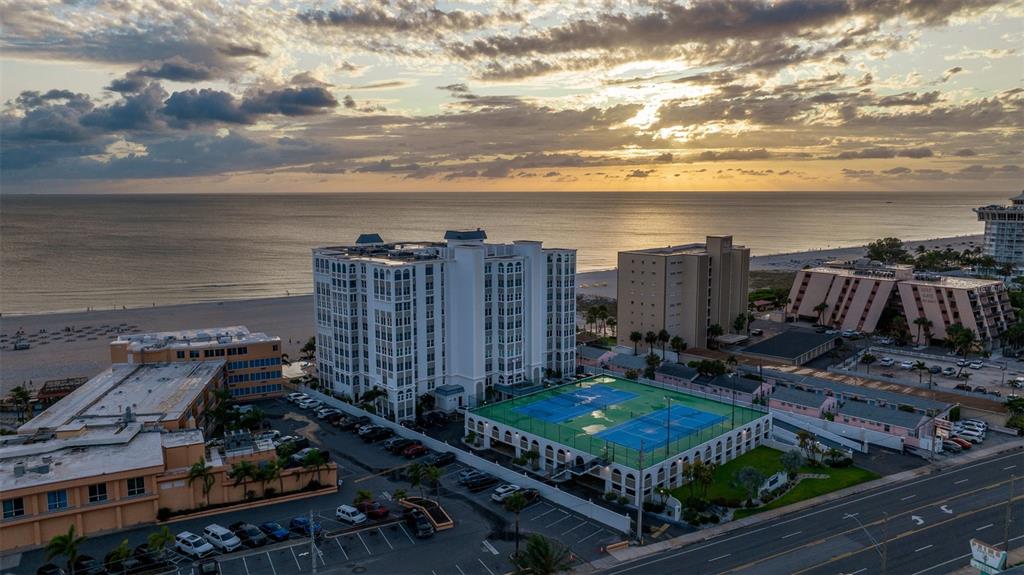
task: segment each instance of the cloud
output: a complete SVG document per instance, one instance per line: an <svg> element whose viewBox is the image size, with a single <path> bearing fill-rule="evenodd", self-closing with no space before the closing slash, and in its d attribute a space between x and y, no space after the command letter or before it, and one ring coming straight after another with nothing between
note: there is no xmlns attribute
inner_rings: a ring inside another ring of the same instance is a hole
<svg viewBox="0 0 1024 575"><path fill-rule="evenodd" d="M129 74L129 75L183 82L194 82L208 80L215 77L214 71L203 65L189 62L177 56L161 63L157 66L149 66L141 68Z"/></svg>
<svg viewBox="0 0 1024 575"><path fill-rule="evenodd" d="M636 169L626 174L626 178L647 178L657 170L651 169L642 170L640 169Z"/></svg>
<svg viewBox="0 0 1024 575"><path fill-rule="evenodd" d="M176 127L185 128L191 125L213 122L217 122L233 124L247 124L253 121L249 115L240 109L234 96L228 92L205 88L203 89L192 89L173 93L167 100L162 113L171 118Z"/></svg>
<svg viewBox="0 0 1024 575"><path fill-rule="evenodd" d="M288 88L267 91L259 90L247 95L239 108L250 114L279 114L287 116L305 116L317 114L338 106L338 102L330 92L321 86L307 86L299 88Z"/></svg>
<svg viewBox="0 0 1024 575"><path fill-rule="evenodd" d="M952 155L959 157L972 157L977 155L976 151L970 148L962 148L964 149L959 149L955 151Z"/></svg>
<svg viewBox="0 0 1024 575"><path fill-rule="evenodd" d="M964 71L963 67L956 66L946 70L938 81L939 83L943 83L948 81L955 75L960 73Z"/></svg>
<svg viewBox="0 0 1024 575"><path fill-rule="evenodd" d="M883 159L900 157L913 158L917 159L931 157L934 155L932 150L926 147L918 148L895 149L887 147L876 147L853 151L845 151L833 156L828 156L823 159L853 160L854 159Z"/></svg>
<svg viewBox="0 0 1024 575"><path fill-rule="evenodd" d="M351 90L373 90L394 89L407 87L412 85L412 83L404 80L391 80L359 85L352 85L342 86L346 89Z"/></svg>
<svg viewBox="0 0 1024 575"><path fill-rule="evenodd" d="M906 92L881 98L875 105L884 107L893 106L925 106L933 104L939 101L941 94L937 91L919 94L914 92Z"/></svg>
<svg viewBox="0 0 1024 575"><path fill-rule="evenodd" d="M345 108L348 109L353 109L357 107L357 104L353 98L349 95L345 95L342 101Z"/></svg>

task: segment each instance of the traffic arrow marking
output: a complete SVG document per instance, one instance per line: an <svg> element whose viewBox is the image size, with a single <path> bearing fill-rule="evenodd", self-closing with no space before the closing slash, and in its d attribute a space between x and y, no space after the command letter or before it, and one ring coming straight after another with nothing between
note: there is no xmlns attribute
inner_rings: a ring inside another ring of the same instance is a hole
<svg viewBox="0 0 1024 575"><path fill-rule="evenodd" d="M953 514L954 512L945 505L942 505L940 508L941 511L947 514Z"/></svg>

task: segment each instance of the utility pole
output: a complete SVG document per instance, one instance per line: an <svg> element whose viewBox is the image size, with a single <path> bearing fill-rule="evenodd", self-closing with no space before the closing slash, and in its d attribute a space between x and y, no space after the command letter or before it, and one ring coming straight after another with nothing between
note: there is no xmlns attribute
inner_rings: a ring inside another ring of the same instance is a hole
<svg viewBox="0 0 1024 575"><path fill-rule="evenodd" d="M1009 549L1008 545L1009 541L1010 526L1012 522L1012 509L1015 475L1011 475L1006 511L1006 516L1004 528L1004 535L1003 550L1009 554Z"/></svg>
<svg viewBox="0 0 1024 575"><path fill-rule="evenodd" d="M643 532L642 528L643 512L644 473L643 468L643 461L644 441L641 439L638 464L639 470L637 486L638 485L636 500L637 502L637 537L640 545L643 545Z"/></svg>
<svg viewBox="0 0 1024 575"><path fill-rule="evenodd" d="M315 534L316 534L313 512L312 508L309 513L309 523L310 545L310 553L312 564L312 572L317 573L316 551L315 540Z"/></svg>

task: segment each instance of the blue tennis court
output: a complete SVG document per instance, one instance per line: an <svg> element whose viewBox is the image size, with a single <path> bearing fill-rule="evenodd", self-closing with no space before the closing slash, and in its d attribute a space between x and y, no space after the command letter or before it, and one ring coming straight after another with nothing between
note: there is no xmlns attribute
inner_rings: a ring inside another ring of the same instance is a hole
<svg viewBox="0 0 1024 575"><path fill-rule="evenodd" d="M726 417L697 410L684 406L675 405L670 408L665 408L631 420L619 425L597 433L596 437L637 450L641 449L641 441L644 451L650 451L663 446L668 442L673 442L725 420Z"/></svg>
<svg viewBox="0 0 1024 575"><path fill-rule="evenodd" d="M576 390L570 393L564 393L514 408L513 411L534 418L554 423L560 423L584 414L635 398L637 394L607 386L598 384Z"/></svg>

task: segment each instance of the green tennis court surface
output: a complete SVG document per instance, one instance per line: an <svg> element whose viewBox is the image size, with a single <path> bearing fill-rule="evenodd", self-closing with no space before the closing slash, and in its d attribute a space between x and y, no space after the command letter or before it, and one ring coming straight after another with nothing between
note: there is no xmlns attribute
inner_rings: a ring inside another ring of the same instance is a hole
<svg viewBox="0 0 1024 575"><path fill-rule="evenodd" d="M581 451L636 468L640 462L642 446L643 467L649 466L763 416L764 412L741 406L605 375L600 375L569 384L471 410L476 414Z"/></svg>

